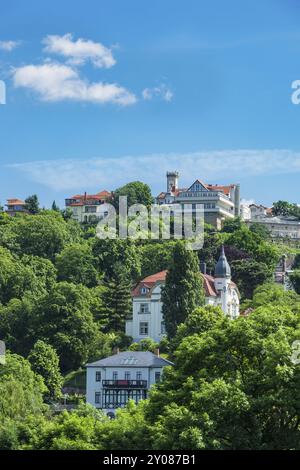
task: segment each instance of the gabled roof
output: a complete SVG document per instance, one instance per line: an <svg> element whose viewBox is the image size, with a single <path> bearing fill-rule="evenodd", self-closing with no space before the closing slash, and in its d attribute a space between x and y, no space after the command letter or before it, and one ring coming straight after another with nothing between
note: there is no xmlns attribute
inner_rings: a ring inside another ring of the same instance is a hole
<svg viewBox="0 0 300 470"><path fill-rule="evenodd" d="M159 283L164 283L166 279L167 274L167 270L162 271L147 277L140 281L132 291L132 297L139 297L143 296L140 292L141 287L145 287L149 289L149 293L144 296L146 297L150 297L152 289ZM217 291L216 291L214 282L215 278L211 275L200 273L203 279L203 285L205 292L205 297L217 297L218 295ZM231 287L237 289L237 285L233 282L229 282Z"/></svg>
<svg viewBox="0 0 300 470"><path fill-rule="evenodd" d="M187 191L189 191L195 184L199 184L203 186L207 191L208 189L208 188L206 184L200 180L198 179L196 179L193 183L188 189Z"/></svg>
<svg viewBox="0 0 300 470"><path fill-rule="evenodd" d="M138 297L142 294L140 294L140 290L142 287L146 287L150 290L159 282L165 282L167 271L165 270L160 272L159 272L149 276L140 281L133 290L132 293L132 297Z"/></svg>
<svg viewBox="0 0 300 470"><path fill-rule="evenodd" d="M173 363L165 359L150 352L134 351L125 351L91 363L86 364L86 367L146 367L162 367L170 365L173 365Z"/></svg>
<svg viewBox="0 0 300 470"><path fill-rule="evenodd" d="M194 184L200 184L208 191L214 191L221 192L228 196L230 195L230 192L232 188L234 188L235 185L233 184L227 185L209 184L205 183L199 179L198 179L193 182L194 183L188 188L187 192L188 191L194 186Z"/></svg>

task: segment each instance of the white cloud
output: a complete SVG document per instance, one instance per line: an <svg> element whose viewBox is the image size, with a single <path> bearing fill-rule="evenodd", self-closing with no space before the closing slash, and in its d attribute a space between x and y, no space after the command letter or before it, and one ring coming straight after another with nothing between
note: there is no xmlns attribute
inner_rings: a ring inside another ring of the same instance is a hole
<svg viewBox="0 0 300 470"><path fill-rule="evenodd" d="M180 172L180 186L189 185L194 179L199 178L207 182L213 183L238 182L243 176L275 175L293 173L300 173L300 152L279 149L269 150L231 150L198 152L182 154L158 154L138 156L126 156L118 158L98 158L82 160L71 159L67 160L45 161L21 163L8 165L12 168L21 172L33 181L59 191L78 190L92 188L103 188L112 189L131 180L141 180L147 182L156 191L164 190L165 185L164 178L166 171L175 169Z"/></svg>
<svg viewBox="0 0 300 470"><path fill-rule="evenodd" d="M250 204L254 204L256 203L254 199L246 199L242 198L241 201L241 205L248 206L252 205Z"/></svg>
<svg viewBox="0 0 300 470"><path fill-rule="evenodd" d="M169 102L171 101L173 97L173 92L164 84L162 84L158 86L153 88L146 88L142 91L142 95L144 100L150 100L154 98L155 97L159 97L165 101Z"/></svg>
<svg viewBox="0 0 300 470"><path fill-rule="evenodd" d="M8 41L0 41L0 50L4 50L5 51L10 52L14 49L20 45L20 41L6 40Z"/></svg>
<svg viewBox="0 0 300 470"><path fill-rule="evenodd" d="M69 33L62 36L54 35L49 35L42 41L45 46L44 51L48 53L57 54L69 59L69 63L76 65L81 65L90 60L96 68L111 68L116 62L112 54L111 50L100 43L97 43L90 40L81 39L73 40L73 35Z"/></svg>
<svg viewBox="0 0 300 470"><path fill-rule="evenodd" d="M114 83L104 83L100 82L90 83L88 81L81 79L77 71L70 66L52 62L48 62L41 65L27 65L14 69L13 74L13 80L15 87L21 87L30 89L38 94L41 100L53 102L67 100L96 103L100 104L107 103L114 103L125 106L136 102L136 96L126 89Z"/></svg>

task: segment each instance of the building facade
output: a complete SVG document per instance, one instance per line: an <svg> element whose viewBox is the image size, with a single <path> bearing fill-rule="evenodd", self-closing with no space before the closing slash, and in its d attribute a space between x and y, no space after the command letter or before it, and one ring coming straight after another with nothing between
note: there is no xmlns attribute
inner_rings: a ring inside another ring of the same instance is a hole
<svg viewBox="0 0 300 470"><path fill-rule="evenodd" d="M254 221L263 217L272 216L272 209L264 206L260 204L261 205L255 204L254 203L249 205L250 213L251 214L250 218L253 222Z"/></svg>
<svg viewBox="0 0 300 470"><path fill-rule="evenodd" d="M279 216L261 216L246 222L250 225L253 223L257 223L265 227L269 232L271 238L276 239L280 239L280 238L298 241L300 240L300 222L298 218L291 216L287 217Z"/></svg>
<svg viewBox="0 0 300 470"><path fill-rule="evenodd" d="M160 353L125 351L86 365L87 373L86 402L100 409L101 409L110 416L114 416L116 408L124 408L131 398L137 403L142 399L146 399L151 386L160 380L163 368L174 364L158 355Z"/></svg>
<svg viewBox="0 0 300 470"><path fill-rule="evenodd" d="M197 179L189 188L178 188L179 177L179 173L175 171L173 172L167 172L167 188L166 192L161 192L156 199L157 204L169 205L178 204L182 207L189 205L194 211L197 204L202 204L204 209L204 216L205 222L215 226L216 228L220 229L224 220L229 218L233 218L240 215L240 188L239 184L231 184L227 186L207 184Z"/></svg>
<svg viewBox="0 0 300 470"><path fill-rule="evenodd" d="M107 215L109 210L107 203L111 196L111 192L104 190L96 194L90 195L86 193L82 195L78 194L66 199L65 204L66 208L72 209L72 218L77 221L81 223L96 222L102 219Z"/></svg>
<svg viewBox="0 0 300 470"><path fill-rule="evenodd" d="M132 318L126 321L126 335L131 336L135 342L146 338L150 338L159 343L165 335L165 328L162 311L161 290L165 283L167 271L162 271L146 278L139 282L132 292L133 305ZM224 314L235 320L239 315L239 293L236 285L231 281L231 271L225 255L224 248L222 248L220 257L215 267L215 272L214 276L206 274L205 264L202 274L206 305L218 306L223 310Z"/></svg>

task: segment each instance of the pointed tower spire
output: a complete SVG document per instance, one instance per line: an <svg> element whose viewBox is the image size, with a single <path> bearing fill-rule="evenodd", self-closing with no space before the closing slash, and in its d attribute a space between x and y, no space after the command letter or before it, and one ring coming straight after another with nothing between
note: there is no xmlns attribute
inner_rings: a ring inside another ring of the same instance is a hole
<svg viewBox="0 0 300 470"><path fill-rule="evenodd" d="M215 267L215 277L218 278L230 278L231 276L231 270L229 265L225 254L224 245L222 245L221 249L221 253L218 261Z"/></svg>

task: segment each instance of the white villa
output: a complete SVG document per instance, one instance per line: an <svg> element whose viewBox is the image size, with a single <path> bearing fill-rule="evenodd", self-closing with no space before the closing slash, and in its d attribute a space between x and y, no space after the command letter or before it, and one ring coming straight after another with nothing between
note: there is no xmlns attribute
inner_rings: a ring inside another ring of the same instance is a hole
<svg viewBox="0 0 300 470"><path fill-rule="evenodd" d="M127 402L131 399L137 403L142 399L147 398L148 392L151 386L159 381L162 373L163 367L173 365L173 363L159 356L159 351L155 354L148 352L143 352L125 351L86 365L87 373L86 402L100 409L101 409L113 418L116 409L121 408L126 406Z"/></svg>
<svg viewBox="0 0 300 470"><path fill-rule="evenodd" d="M204 216L205 222L211 224L220 229L224 220L229 218L233 218L240 215L240 188L239 184L231 184L226 186L215 184L206 184L198 179L188 188L178 188L179 173L176 171L167 172L167 188L166 192L161 192L156 199L157 204L164 205L168 205L172 208L172 204L178 204L182 207L188 204L192 206L192 210L196 209L196 204L202 204L204 207Z"/></svg>
<svg viewBox="0 0 300 470"><path fill-rule="evenodd" d="M90 194L84 193L83 195L79 194L73 196L65 200L65 206L71 210L72 210L72 218L77 221L81 223L88 222L95 222L100 220L107 216L109 212L108 205L107 201L110 199L111 195L110 191L103 190L96 194Z"/></svg>
<svg viewBox="0 0 300 470"><path fill-rule="evenodd" d="M156 342L160 342L165 333L165 327L162 312L161 289L165 282L167 271L163 271L147 277L138 283L134 290L132 291L133 307L132 319L126 321L126 334L132 337L136 342L146 338L151 338ZM206 304L218 306L223 310L224 314L233 319L239 317L239 293L236 285L231 281L231 271L225 255L224 248L222 247L221 255L215 267L214 277L207 274L205 267L202 272Z"/></svg>

